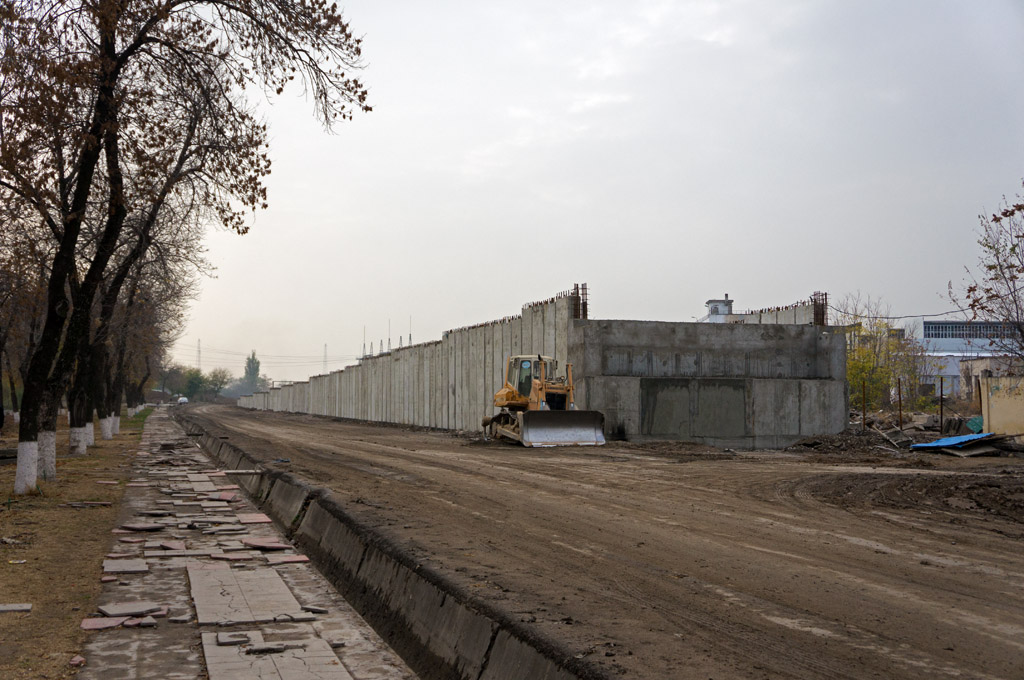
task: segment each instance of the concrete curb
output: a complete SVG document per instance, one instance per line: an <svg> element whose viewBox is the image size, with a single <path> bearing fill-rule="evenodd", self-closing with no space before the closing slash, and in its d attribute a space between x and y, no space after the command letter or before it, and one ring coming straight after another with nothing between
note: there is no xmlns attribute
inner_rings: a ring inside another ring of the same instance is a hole
<svg viewBox="0 0 1024 680"><path fill-rule="evenodd" d="M563 645L530 629L509 614L478 599L440 573L424 567L387 538L357 521L338 504L328 490L313 486L289 473L264 469L260 475L239 476L236 481L287 534L357 610L423 679L494 680L609 680L610 676L575 657ZM238 446L210 432L186 413L174 413L173 418L225 469L260 469L259 463Z"/></svg>

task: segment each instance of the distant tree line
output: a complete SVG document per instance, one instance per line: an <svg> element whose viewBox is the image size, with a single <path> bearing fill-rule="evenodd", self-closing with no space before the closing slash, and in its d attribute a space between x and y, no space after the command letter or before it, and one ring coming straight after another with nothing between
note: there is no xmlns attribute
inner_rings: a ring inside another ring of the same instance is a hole
<svg viewBox="0 0 1024 680"><path fill-rule="evenodd" d="M189 0L0 0L0 352L5 370L21 392L16 495L34 490L38 477L56 477L54 435L59 405L68 406L72 433L117 414L123 399L137 404L179 330L199 274L209 269L200 240L205 226L217 223L242 235L254 210L266 207L267 127L254 113L246 93L275 94L295 79L314 103L319 119L327 126L367 107L365 87L352 75L361 63L361 47L335 6L320 0Z"/></svg>
<svg viewBox="0 0 1024 680"><path fill-rule="evenodd" d="M156 387L165 399L184 395L190 400L213 401L220 397L236 397L267 389L272 384L268 377L260 374L260 363L254 351L246 359L242 377L236 379L227 368L215 368L205 374L197 368L171 364L161 367L156 383Z"/></svg>

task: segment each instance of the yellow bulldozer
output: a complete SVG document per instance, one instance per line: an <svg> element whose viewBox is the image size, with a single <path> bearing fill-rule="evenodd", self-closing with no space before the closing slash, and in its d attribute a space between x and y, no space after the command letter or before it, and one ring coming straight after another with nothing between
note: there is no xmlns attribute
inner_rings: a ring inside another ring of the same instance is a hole
<svg viewBox="0 0 1024 680"><path fill-rule="evenodd" d="M583 411L575 409L572 364L566 364L566 376L554 377L558 366L552 357L538 355L510 356L507 361L504 384L494 396L494 405L501 412L483 419L483 426L490 436L511 439L529 447L541 447L567 445L604 445L604 415L596 411Z"/></svg>

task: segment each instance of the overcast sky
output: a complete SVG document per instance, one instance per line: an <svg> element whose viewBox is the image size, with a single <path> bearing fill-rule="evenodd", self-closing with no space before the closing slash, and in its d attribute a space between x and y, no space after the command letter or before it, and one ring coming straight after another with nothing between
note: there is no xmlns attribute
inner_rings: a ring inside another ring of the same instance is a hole
<svg viewBox="0 0 1024 680"><path fill-rule="evenodd" d="M192 366L201 339L203 371L220 365L240 375L245 352L255 349L271 379L303 379L320 371L325 343L331 371L350 363L366 342L408 335L411 317L413 341L437 340L444 330L518 313L522 304L587 281L591 292L591 317L690 321L706 313L705 300L729 293L740 309L788 304L822 289L835 298L856 290L886 299L895 314L930 314L951 308L944 291L976 257L976 217L1021 190L1024 162L1024 7L1019 1L911 1L535 2L354 1L343 8L355 32L363 36L372 111L327 134L317 124L310 104L294 92L266 108L272 136L269 210L259 213L248 236L211 231L206 243L218 277L205 282L173 357Z"/></svg>

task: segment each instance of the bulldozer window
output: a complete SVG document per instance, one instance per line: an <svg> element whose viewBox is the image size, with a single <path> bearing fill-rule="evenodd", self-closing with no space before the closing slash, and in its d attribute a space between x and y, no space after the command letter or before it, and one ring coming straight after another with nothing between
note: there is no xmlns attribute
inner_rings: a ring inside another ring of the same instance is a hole
<svg viewBox="0 0 1024 680"><path fill-rule="evenodd" d="M527 360L523 360L520 364L519 373L516 384L516 388L520 395L525 396L529 396L532 388L532 380L531 361Z"/></svg>

